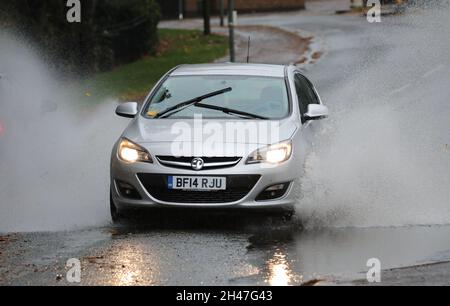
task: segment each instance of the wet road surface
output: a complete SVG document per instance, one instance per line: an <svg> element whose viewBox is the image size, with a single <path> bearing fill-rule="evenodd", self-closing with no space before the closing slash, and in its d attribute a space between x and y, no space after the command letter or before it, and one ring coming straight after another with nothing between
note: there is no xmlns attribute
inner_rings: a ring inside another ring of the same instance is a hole
<svg viewBox="0 0 450 306"><path fill-rule="evenodd" d="M72 285L66 281L66 262L72 258L80 259L82 266L82 285L301 285L306 283L321 284L366 284L367 259L378 258L382 264L384 284L401 284L405 281L416 285L424 281L424 274L420 274L420 267L411 270L400 269L400 273L389 269L434 263L450 258L450 226L358 229L354 228L304 230L295 218L290 221L268 216L238 215L175 214L162 221L162 216L144 215L117 226L68 232L15 234L4 237L0 245L0 285ZM440 275L433 280L438 284L450 284L450 270L441 267L434 272Z"/></svg>

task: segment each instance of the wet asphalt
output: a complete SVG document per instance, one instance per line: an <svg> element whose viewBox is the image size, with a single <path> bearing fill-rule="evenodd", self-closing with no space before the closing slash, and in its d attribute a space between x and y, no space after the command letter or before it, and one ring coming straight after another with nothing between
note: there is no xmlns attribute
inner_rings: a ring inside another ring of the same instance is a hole
<svg viewBox="0 0 450 306"><path fill-rule="evenodd" d="M383 284L450 284L450 271L445 259L450 257L450 226L429 226L394 228L336 228L305 230L295 217L288 221L278 216L246 214L231 215L191 213L187 212L180 214L169 212L170 216L159 213L135 216L122 224L70 232L14 234L3 236L0 245L0 285L198 285L302 285L306 284L325 285L369 285L366 279L367 261L371 258L378 258L382 264ZM72 258L80 260L82 269L81 283L69 283L66 278L69 269L65 264Z"/></svg>

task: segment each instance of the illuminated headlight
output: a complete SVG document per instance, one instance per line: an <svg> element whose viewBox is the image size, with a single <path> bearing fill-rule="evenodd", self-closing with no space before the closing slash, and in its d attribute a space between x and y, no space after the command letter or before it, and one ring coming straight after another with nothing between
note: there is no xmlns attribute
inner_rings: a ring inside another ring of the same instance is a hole
<svg viewBox="0 0 450 306"><path fill-rule="evenodd" d="M291 157L292 153L292 141L286 141L277 144L266 147L267 148L260 149L252 153L247 160L247 164L260 163L266 162L272 164L278 164L287 161Z"/></svg>
<svg viewBox="0 0 450 306"><path fill-rule="evenodd" d="M130 163L141 162L154 163L148 151L142 147L132 142L127 139L122 139L119 145L118 150L118 155L120 159L124 161Z"/></svg>

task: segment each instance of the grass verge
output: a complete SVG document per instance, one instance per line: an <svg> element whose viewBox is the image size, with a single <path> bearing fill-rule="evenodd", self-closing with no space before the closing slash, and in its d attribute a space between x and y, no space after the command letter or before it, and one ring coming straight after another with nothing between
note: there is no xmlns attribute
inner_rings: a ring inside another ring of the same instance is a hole
<svg viewBox="0 0 450 306"><path fill-rule="evenodd" d="M182 64L206 63L211 62L226 55L227 51L227 38L222 36L216 35L204 36L201 31L189 30L159 29L160 42L156 56L149 56L135 62L118 67L110 71L97 74L81 82L81 86L84 93L85 97L89 102L100 101L106 98L117 98L123 101L136 101L141 100L149 91L162 75L175 66Z"/></svg>

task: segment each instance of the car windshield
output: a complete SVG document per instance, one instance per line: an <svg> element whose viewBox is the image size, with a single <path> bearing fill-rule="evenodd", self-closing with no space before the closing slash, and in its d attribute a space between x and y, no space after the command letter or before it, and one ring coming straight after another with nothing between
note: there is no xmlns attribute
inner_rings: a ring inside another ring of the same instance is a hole
<svg viewBox="0 0 450 306"><path fill-rule="evenodd" d="M169 108L178 104L209 93L231 87L231 91L204 100L200 103L222 107L252 114L270 119L280 119L286 117L289 112L289 102L286 85L284 78L252 76L208 75L206 76L173 76L168 78L158 89L146 107L145 114L147 118L154 118ZM203 118L210 119L220 119L237 118L238 115L224 113L218 110L202 108L194 106L190 106L167 117L172 118L181 118L192 119L196 115L202 115Z"/></svg>

